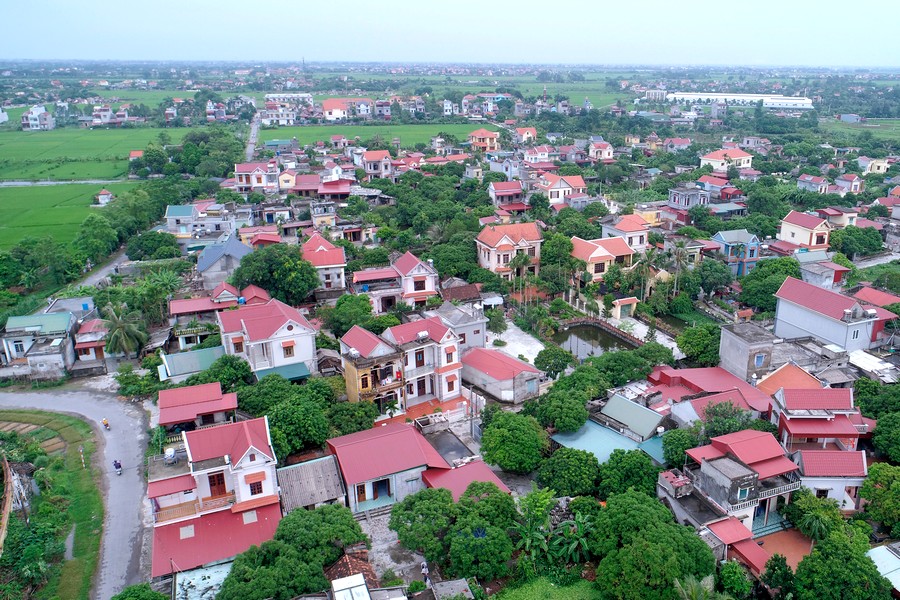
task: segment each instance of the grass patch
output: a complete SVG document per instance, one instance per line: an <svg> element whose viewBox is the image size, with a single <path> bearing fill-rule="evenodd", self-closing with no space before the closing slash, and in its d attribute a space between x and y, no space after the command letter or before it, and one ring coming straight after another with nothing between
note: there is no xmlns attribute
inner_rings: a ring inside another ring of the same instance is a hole
<svg viewBox="0 0 900 600"><path fill-rule="evenodd" d="M69 600L89 600L91 584L97 566L103 519L103 505L91 459L95 450L92 428L82 420L65 415L37 411L1 410L0 421L31 423L41 427L30 435L39 440L58 435L66 444L63 465L52 471L55 490L65 490L70 502L68 511L70 520L75 527L75 536L72 560L64 562L61 567L54 569L47 583L36 594L37 598ZM79 446L83 448L88 469L82 469ZM42 500L37 498L34 509Z"/></svg>
<svg viewBox="0 0 900 600"><path fill-rule="evenodd" d="M706 324L714 324L718 326L719 322L703 313L697 311L693 311L689 313L671 315L679 320L684 322L687 327L691 327Z"/></svg>
<svg viewBox="0 0 900 600"><path fill-rule="evenodd" d="M879 277L887 273L895 273L900 271L900 260L895 260L888 263L881 264L861 269L856 269L848 275L847 282L847 286L849 287L863 281L872 282Z"/></svg>
<svg viewBox="0 0 900 600"><path fill-rule="evenodd" d="M517 588L505 589L495 596L499 600L594 600L598 597L598 593L591 582L583 580L571 586L563 587L558 586L544 578L540 578Z"/></svg>
<svg viewBox="0 0 900 600"><path fill-rule="evenodd" d="M863 123L846 123L834 120L825 121L819 125L828 132L843 132L858 135L866 131L870 132L876 139L882 139L894 141L900 141L900 119L870 119Z"/></svg>
<svg viewBox="0 0 900 600"><path fill-rule="evenodd" d="M259 130L260 143L270 140L297 138L300 145L310 144L320 140L327 141L334 135L343 135L351 140L357 136L364 140L379 135L389 144L394 137L399 137L402 146L409 147L419 143L430 143L431 138L441 132L455 136L464 142L469 133L482 127L496 132L497 126L486 124L466 124L401 124L379 125L321 125L294 127L287 127Z"/></svg>

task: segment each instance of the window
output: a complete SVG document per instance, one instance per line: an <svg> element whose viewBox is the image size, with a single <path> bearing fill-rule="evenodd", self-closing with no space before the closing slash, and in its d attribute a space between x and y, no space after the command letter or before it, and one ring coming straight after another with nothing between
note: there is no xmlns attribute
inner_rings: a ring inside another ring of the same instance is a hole
<svg viewBox="0 0 900 600"><path fill-rule="evenodd" d="M460 333L459 335L460 343L465 345L466 341L466 334L464 333ZM475 332L476 336L479 332L479 330L475 330Z"/></svg>
<svg viewBox="0 0 900 600"><path fill-rule="evenodd" d="M263 493L263 486L262 482L254 482L249 485L250 491L251 496L260 495Z"/></svg>
<svg viewBox="0 0 900 600"><path fill-rule="evenodd" d="M453 361L453 357L455 355L451 352L447 352L445 356L447 364L451 364Z"/></svg>
<svg viewBox="0 0 900 600"><path fill-rule="evenodd" d="M790 233L790 237L793 238L795 238L796 237L795 232L791 231Z"/></svg>
<svg viewBox="0 0 900 600"><path fill-rule="evenodd" d="M243 353L244 349L243 348L243 342L237 342L237 341L233 343L234 352L237 354L242 353Z"/></svg>
<svg viewBox="0 0 900 600"><path fill-rule="evenodd" d="M464 333L463 332L460 336L461 343L465 343L466 338ZM480 329L475 329L473 332L474 335L479 335L480 333Z"/></svg>
<svg viewBox="0 0 900 600"><path fill-rule="evenodd" d="M738 497L737 495L738 500L744 500L748 498L749 494L750 488L740 488L738 491Z"/></svg>
<svg viewBox="0 0 900 600"><path fill-rule="evenodd" d="M194 525L189 525L180 528L180 539L188 539L194 537Z"/></svg>
<svg viewBox="0 0 900 600"><path fill-rule="evenodd" d="M324 281L330 281L331 279L331 275L329 274L324 274Z"/></svg>
<svg viewBox="0 0 900 600"><path fill-rule="evenodd" d="M14 343L14 351L18 354L20 354L24 352L24 344L21 340L16 340Z"/></svg>
<svg viewBox="0 0 900 600"><path fill-rule="evenodd" d="M294 356L294 347L292 346L287 346L282 348L284 358L290 358Z"/></svg>
<svg viewBox="0 0 900 600"><path fill-rule="evenodd" d="M361 388L366 390L369 386L369 376L364 374L361 378Z"/></svg>
<svg viewBox="0 0 900 600"><path fill-rule="evenodd" d="M756 368L760 368L763 367L765 360L766 356L762 353L759 353L755 355L754 359L754 363Z"/></svg>
<svg viewBox="0 0 900 600"><path fill-rule="evenodd" d="M536 251L534 247L529 247L528 250L528 256L531 257L535 257L536 253Z"/></svg>
<svg viewBox="0 0 900 600"><path fill-rule="evenodd" d="M414 281L414 291L424 291L426 286L425 287L426 282L424 280L422 281Z"/></svg>
<svg viewBox="0 0 900 600"><path fill-rule="evenodd" d="M501 261L503 265L508 264L510 259L510 255L508 254L503 254L501 258Z"/></svg>
<svg viewBox="0 0 900 600"><path fill-rule="evenodd" d="M816 498L823 499L828 498L829 489L818 489L818 487L815 491Z"/></svg>
<svg viewBox="0 0 900 600"><path fill-rule="evenodd" d="M852 334L852 339L855 340L859 339L859 330L854 330Z"/></svg>
<svg viewBox="0 0 900 600"><path fill-rule="evenodd" d="M455 381L447 381L447 388L448 392L453 392L455 388Z"/></svg>
<svg viewBox="0 0 900 600"><path fill-rule="evenodd" d="M526 392L529 394L535 394L537 391L537 379L531 379L526 381Z"/></svg>
<svg viewBox="0 0 900 600"><path fill-rule="evenodd" d="M250 462L254 462L256 461L256 457L255 453L251 453L249 456L249 460Z"/></svg>
<svg viewBox="0 0 900 600"><path fill-rule="evenodd" d="M594 273L596 274L600 274L605 272L605 267L606 267L605 263L596 263L594 266Z"/></svg>

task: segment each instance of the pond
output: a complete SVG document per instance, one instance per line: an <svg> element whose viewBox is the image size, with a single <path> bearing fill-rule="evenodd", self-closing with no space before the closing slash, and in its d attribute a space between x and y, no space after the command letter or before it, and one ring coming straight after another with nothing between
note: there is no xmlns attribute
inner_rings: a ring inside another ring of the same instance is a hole
<svg viewBox="0 0 900 600"><path fill-rule="evenodd" d="M593 356L598 356L608 351L629 350L635 349L632 346L597 327L589 325L576 325L566 330L557 332L551 339L556 343L576 356L580 361Z"/></svg>

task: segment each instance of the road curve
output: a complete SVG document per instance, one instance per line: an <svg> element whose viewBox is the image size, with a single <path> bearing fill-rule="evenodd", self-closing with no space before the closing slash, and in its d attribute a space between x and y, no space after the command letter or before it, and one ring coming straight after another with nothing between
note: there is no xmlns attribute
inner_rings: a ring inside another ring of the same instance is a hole
<svg viewBox="0 0 900 600"><path fill-rule="evenodd" d="M69 386L37 392L0 392L0 409L15 408L60 412L82 417L93 425L98 442L94 460L101 474L100 483L105 502L105 514L98 569L92 587L92 599L108 600L124 587L141 581L140 560L143 531L143 501L146 491L143 457L147 442L147 428L146 415L140 405L123 402L108 392L79 389ZM112 460L122 461L123 474L117 477L112 467ZM112 426L110 431L104 431L100 423L106 417Z"/></svg>

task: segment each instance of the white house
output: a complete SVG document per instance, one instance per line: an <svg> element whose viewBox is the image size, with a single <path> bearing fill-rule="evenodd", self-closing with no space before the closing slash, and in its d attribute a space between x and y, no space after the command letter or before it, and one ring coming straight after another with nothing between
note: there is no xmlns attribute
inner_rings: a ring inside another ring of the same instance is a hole
<svg viewBox="0 0 900 600"><path fill-rule="evenodd" d="M319 277L321 289L342 289L346 287L345 276L346 259L344 247L337 247L316 231L301 247L301 254L303 258L314 266Z"/></svg>
<svg viewBox="0 0 900 600"><path fill-rule="evenodd" d="M713 170L717 172L723 172L727 171L729 167L733 166L739 169L752 168L752 155L740 149L732 148L734 149L721 149L705 155L701 157L700 167L708 165L712 166Z"/></svg>
<svg viewBox="0 0 900 600"><path fill-rule="evenodd" d="M842 511L854 511L860 508L859 488L863 485L868 473L865 451L817 450L802 450L796 453L795 460L800 468L800 476L801 484L808 489L818 498L826 498L836 501Z"/></svg>

